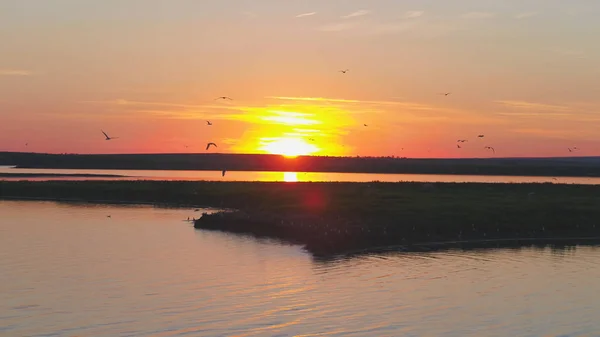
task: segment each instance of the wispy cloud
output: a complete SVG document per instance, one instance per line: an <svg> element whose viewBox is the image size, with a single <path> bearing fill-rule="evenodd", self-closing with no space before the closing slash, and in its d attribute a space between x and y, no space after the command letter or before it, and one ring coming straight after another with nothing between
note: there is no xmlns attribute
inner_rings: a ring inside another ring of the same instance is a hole
<svg viewBox="0 0 600 337"><path fill-rule="evenodd" d="M574 110L568 106L555 105L539 103L522 101L495 101L495 102L511 108L519 109L538 110L543 110L561 112L569 112Z"/></svg>
<svg viewBox="0 0 600 337"><path fill-rule="evenodd" d="M371 13L371 11L367 10L359 10L357 11L341 17L346 19L349 18L351 18L358 17L367 15Z"/></svg>
<svg viewBox="0 0 600 337"><path fill-rule="evenodd" d="M309 13L304 13L296 15L296 18L300 18L305 17L312 16L318 13L314 12L307 12Z"/></svg>
<svg viewBox="0 0 600 337"><path fill-rule="evenodd" d="M524 13L519 13L514 16L515 19L523 19L533 17L538 15L538 13L536 12L522 12Z"/></svg>
<svg viewBox="0 0 600 337"><path fill-rule="evenodd" d="M462 15L462 18L469 19L482 19L491 18L495 16L495 14L490 12L469 12Z"/></svg>
<svg viewBox="0 0 600 337"><path fill-rule="evenodd" d="M411 102L399 101L385 101L363 100L357 100L339 99L333 98L311 97L289 97L273 96L269 96L265 98L271 99L293 101L300 102L307 101L311 102L332 103L356 104L369 105L383 105L396 106L408 108L416 110L433 110L434 108L430 106L423 104Z"/></svg>
<svg viewBox="0 0 600 337"><path fill-rule="evenodd" d="M424 11L407 11L404 16L406 18L417 18L422 16L423 14L424 16Z"/></svg>
<svg viewBox="0 0 600 337"><path fill-rule="evenodd" d="M27 70L13 69L0 69L0 76L30 76L34 74L32 72Z"/></svg>

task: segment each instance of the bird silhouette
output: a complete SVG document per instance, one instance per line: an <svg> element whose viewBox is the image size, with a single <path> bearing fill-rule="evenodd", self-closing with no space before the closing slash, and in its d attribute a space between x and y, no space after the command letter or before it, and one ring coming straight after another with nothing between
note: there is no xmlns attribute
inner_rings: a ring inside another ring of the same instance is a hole
<svg viewBox="0 0 600 337"><path fill-rule="evenodd" d="M492 150L495 155L495 149L493 147L489 146L485 146L485 149Z"/></svg>
<svg viewBox="0 0 600 337"><path fill-rule="evenodd" d="M365 126L363 127L368 127L368 125L366 124L362 124Z"/></svg>
<svg viewBox="0 0 600 337"><path fill-rule="evenodd" d="M457 144L457 148L459 148L460 150L461 146Z"/></svg>
<svg viewBox="0 0 600 337"><path fill-rule="evenodd" d="M348 69L344 69L346 70L341 70L338 72L344 73L344 74L348 72L350 70Z"/></svg>
<svg viewBox="0 0 600 337"><path fill-rule="evenodd" d="M450 92L446 92L444 93L440 93L440 95L442 95L447 96L451 94Z"/></svg>
<svg viewBox="0 0 600 337"><path fill-rule="evenodd" d="M222 97L218 97L214 100L220 100L218 99L227 100L233 100L229 97L225 96L220 96Z"/></svg>
<svg viewBox="0 0 600 337"><path fill-rule="evenodd" d="M207 120L206 122L208 126L209 124L209 126L212 125L212 122L211 122Z"/></svg>
<svg viewBox="0 0 600 337"><path fill-rule="evenodd" d="M207 144L206 149L207 150L209 150L210 146L213 145L211 146L217 147L217 145L215 143L211 142Z"/></svg>
<svg viewBox="0 0 600 337"><path fill-rule="evenodd" d="M468 142L468 140L457 140L457 142L464 143L464 142Z"/></svg>
<svg viewBox="0 0 600 337"><path fill-rule="evenodd" d="M119 137L110 137L102 130L101 130L105 137L107 137L104 139L108 141L109 140L116 139Z"/></svg>
<svg viewBox="0 0 600 337"><path fill-rule="evenodd" d="M224 177L227 171L226 170L222 170L222 176Z"/></svg>
<svg viewBox="0 0 600 337"><path fill-rule="evenodd" d="M478 138L484 138L484 136L485 135L482 134L478 135Z"/></svg>

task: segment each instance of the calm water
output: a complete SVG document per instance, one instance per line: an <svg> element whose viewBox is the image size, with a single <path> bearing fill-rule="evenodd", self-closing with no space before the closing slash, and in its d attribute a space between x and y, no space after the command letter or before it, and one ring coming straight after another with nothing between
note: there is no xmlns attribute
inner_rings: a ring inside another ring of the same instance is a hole
<svg viewBox="0 0 600 337"><path fill-rule="evenodd" d="M35 180L39 181L52 180L198 180L221 181L285 181L290 182L313 181L317 182L330 181L353 182L369 182L373 181L390 182L410 181L417 182L472 182L495 183L543 183L547 182L569 184L600 184L600 178L574 177L561 177L557 178L549 177L501 176L466 175L401 174L340 173L302 172L267 172L233 171L229 172L223 177L220 171L187 171L165 170L90 170L68 169L19 169L6 166L0 166L0 173L20 173L37 174L41 173L64 174L105 174L127 176L114 178L62 177L50 177L28 178L19 177L9 178L0 178L0 180Z"/></svg>
<svg viewBox="0 0 600 337"><path fill-rule="evenodd" d="M592 247L578 247L566 250L526 249L371 255L329 262L318 262L300 248L244 237L194 230L190 223L182 220L199 214L191 210L128 206L110 206L0 201L0 336L446 336L600 336L600 288L600 250Z"/></svg>

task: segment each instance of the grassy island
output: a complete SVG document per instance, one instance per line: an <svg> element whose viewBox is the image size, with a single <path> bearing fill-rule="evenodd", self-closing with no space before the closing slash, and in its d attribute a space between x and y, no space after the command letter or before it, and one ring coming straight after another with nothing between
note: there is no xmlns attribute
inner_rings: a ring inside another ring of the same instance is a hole
<svg viewBox="0 0 600 337"><path fill-rule="evenodd" d="M0 181L0 198L28 198L98 202L132 202L226 208L232 210L204 215L194 223L197 229L218 230L270 237L305 245L308 250L315 252L333 252L389 245L409 245L429 242L487 240L530 240L534 238L560 239L581 237L588 238L600 236L600 186L586 185L538 184L422 183L274 183L240 182L80 181L52 181L46 182Z"/></svg>

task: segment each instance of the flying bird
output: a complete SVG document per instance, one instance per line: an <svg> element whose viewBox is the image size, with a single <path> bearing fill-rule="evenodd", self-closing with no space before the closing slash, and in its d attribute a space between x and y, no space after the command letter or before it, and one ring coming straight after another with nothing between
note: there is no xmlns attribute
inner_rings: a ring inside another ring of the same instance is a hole
<svg viewBox="0 0 600 337"><path fill-rule="evenodd" d="M447 93L440 93L440 95L442 95L447 96L451 94L450 92L445 92Z"/></svg>
<svg viewBox="0 0 600 337"><path fill-rule="evenodd" d="M226 170L222 170L222 176L224 177L226 173Z"/></svg>
<svg viewBox="0 0 600 337"><path fill-rule="evenodd" d="M569 152L573 152L573 149L569 148L568 149Z"/></svg>
<svg viewBox="0 0 600 337"><path fill-rule="evenodd" d="M350 70L348 69L344 69L346 70L341 70L338 72L344 73L344 74L348 72Z"/></svg>
<svg viewBox="0 0 600 337"><path fill-rule="evenodd" d="M486 146L485 149L492 150L495 155L495 149L494 148L490 146Z"/></svg>
<svg viewBox="0 0 600 337"><path fill-rule="evenodd" d="M209 126L212 125L212 122L211 122L207 120L206 122L208 126L209 124Z"/></svg>
<svg viewBox="0 0 600 337"><path fill-rule="evenodd" d="M457 142L464 143L464 142L468 142L468 140L457 140Z"/></svg>
<svg viewBox="0 0 600 337"><path fill-rule="evenodd" d="M214 143L211 142L207 144L206 149L206 150L210 150L209 149L212 144L215 148L216 147L218 146Z"/></svg>
<svg viewBox="0 0 600 337"><path fill-rule="evenodd" d="M478 138L484 138L484 136L485 135L482 134L478 135Z"/></svg>
<svg viewBox="0 0 600 337"><path fill-rule="evenodd" d="M363 127L368 127L368 125L366 124L362 124L365 126Z"/></svg>
<svg viewBox="0 0 600 337"><path fill-rule="evenodd" d="M462 147L458 144L457 143L457 148L461 149L460 148Z"/></svg>
<svg viewBox="0 0 600 337"><path fill-rule="evenodd" d="M215 99L216 100L220 100L218 99L227 100L233 100L229 97L226 96L222 96Z"/></svg>
<svg viewBox="0 0 600 337"><path fill-rule="evenodd" d="M106 138L105 140L109 141L108 140L116 139L119 137L110 137L102 130L101 130L103 134L104 134Z"/></svg>

